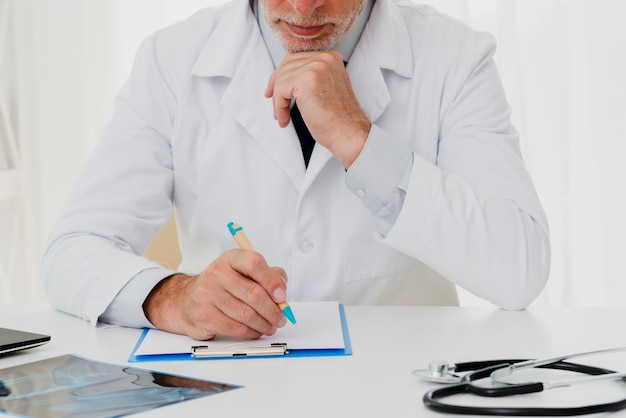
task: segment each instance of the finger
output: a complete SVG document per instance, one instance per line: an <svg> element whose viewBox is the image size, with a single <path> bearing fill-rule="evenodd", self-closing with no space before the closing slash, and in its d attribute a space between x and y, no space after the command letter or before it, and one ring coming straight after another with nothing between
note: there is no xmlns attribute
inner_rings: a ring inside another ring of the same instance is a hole
<svg viewBox="0 0 626 418"><path fill-rule="evenodd" d="M267 98L272 98L273 112L273 118L279 122L279 126L284 127L288 125L290 118L290 110L291 98L280 97L280 96L276 94L275 85L276 83L277 73L275 70L270 77L268 81L264 95ZM284 110L285 106L287 110L286 115Z"/></svg>
<svg viewBox="0 0 626 418"><path fill-rule="evenodd" d="M276 77L276 72L274 71L271 75L268 81L264 95L267 98L272 98L274 94L274 88ZM277 116L275 111L273 107L273 117L276 121L277 120Z"/></svg>
<svg viewBox="0 0 626 418"><path fill-rule="evenodd" d="M292 91L282 91L276 87L281 87L274 84L272 91L272 101L274 117L278 122L280 127L284 127L288 126L291 117L290 113L291 111Z"/></svg>
<svg viewBox="0 0 626 418"><path fill-rule="evenodd" d="M287 127L291 118L291 111L292 99L295 98L293 89L294 85L293 80L301 64L297 62L302 60L292 58L290 59L285 59L271 75L266 86L265 97L272 98L273 113L274 119L278 121L280 127Z"/></svg>
<svg viewBox="0 0 626 418"><path fill-rule="evenodd" d="M270 77L266 86L266 89L264 95L267 98L271 98L273 95L275 82L276 80L276 71L274 71L270 76Z"/></svg>
<svg viewBox="0 0 626 418"><path fill-rule="evenodd" d="M232 269L251 280L262 287L269 296L277 303L285 301L286 288L285 281L286 273L281 268L270 268L262 255L254 251L236 250L231 250L234 255L230 260ZM246 283L245 289L248 294L248 298L262 297L262 293L257 293L250 283ZM261 300L254 300L246 299L246 301L261 302ZM241 298L244 295L236 295Z"/></svg>
<svg viewBox="0 0 626 418"><path fill-rule="evenodd" d="M280 127L283 128L288 126L291 116L290 112L291 110L291 99L273 97L274 105L274 110L275 118L278 122Z"/></svg>

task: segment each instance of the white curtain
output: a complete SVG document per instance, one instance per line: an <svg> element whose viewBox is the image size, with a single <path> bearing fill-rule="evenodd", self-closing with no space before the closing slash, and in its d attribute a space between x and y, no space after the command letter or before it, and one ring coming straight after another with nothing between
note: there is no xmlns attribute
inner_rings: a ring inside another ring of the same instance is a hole
<svg viewBox="0 0 626 418"><path fill-rule="evenodd" d="M514 122L521 134L524 156L550 220L553 249L552 273L547 288L535 304L554 306L621 305L626 286L621 260L626 226L626 192L623 185L626 167L621 161L626 152L626 33L626 1L619 0L423 0L479 29L493 33L498 41L497 63L514 112ZM0 108L3 118L12 122L19 158L12 164L20 171L13 181L18 190L0 204L0 228L19 225L18 243L9 243L4 229L0 229L0 273L10 259L12 272L6 279L0 275L0 300L16 299L43 301L40 284L39 263L44 242L81 168L99 136L100 129L111 116L113 98L129 71L135 49L146 35L162 26L183 18L199 8L219 4L226 0L0 0L0 22L10 22L0 27L0 58L0 94L8 108ZM0 174L7 165L8 150L5 141L0 141ZM462 303L471 305L483 303L462 292Z"/></svg>

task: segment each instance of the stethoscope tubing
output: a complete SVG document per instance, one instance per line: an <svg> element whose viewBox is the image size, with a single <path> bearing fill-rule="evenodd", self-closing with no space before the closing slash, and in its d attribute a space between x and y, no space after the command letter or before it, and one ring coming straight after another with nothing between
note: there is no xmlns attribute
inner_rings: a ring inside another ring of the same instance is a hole
<svg viewBox="0 0 626 418"><path fill-rule="evenodd" d="M468 393L483 397L499 397L540 392L544 390L544 383L538 382L517 384L501 387L482 387L476 386L471 382L490 376L493 371L521 361L529 361L531 360L499 360L459 363L455 365L455 372L469 372L461 382L429 391L423 397L423 402L429 409L439 412L452 414L471 415L506 416L575 416L603 412L617 411L626 408L626 398L620 401L583 406L569 407L495 407L470 406L444 403L439 399L459 394ZM612 370L563 361L559 361L554 363L537 366L541 368L563 370L595 376L616 373Z"/></svg>

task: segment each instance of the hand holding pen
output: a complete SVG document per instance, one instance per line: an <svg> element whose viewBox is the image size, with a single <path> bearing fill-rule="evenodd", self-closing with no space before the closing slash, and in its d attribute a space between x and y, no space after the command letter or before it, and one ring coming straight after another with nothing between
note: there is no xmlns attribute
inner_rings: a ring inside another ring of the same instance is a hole
<svg viewBox="0 0 626 418"><path fill-rule="evenodd" d="M241 249L246 250L254 251L254 248L244 232L242 227L237 224L230 222L228 225L229 230L238 245ZM278 306L290 322L295 325L297 322L289 304L285 301L278 303Z"/></svg>
<svg viewBox="0 0 626 418"><path fill-rule="evenodd" d="M265 335L273 335L277 329L287 324L287 319L276 305L286 300L285 281L286 273L282 268L269 266L263 256L257 252L235 249L224 252L210 263L200 274L193 276L182 274L175 274L162 280L147 297L143 305L146 316L155 327L169 332L187 335L197 340L207 340L219 335L226 335L246 339L255 339Z"/></svg>

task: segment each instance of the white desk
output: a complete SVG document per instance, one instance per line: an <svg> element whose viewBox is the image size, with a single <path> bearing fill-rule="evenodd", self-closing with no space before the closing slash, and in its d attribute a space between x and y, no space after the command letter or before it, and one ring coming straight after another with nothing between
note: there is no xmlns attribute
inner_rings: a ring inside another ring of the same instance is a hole
<svg viewBox="0 0 626 418"><path fill-rule="evenodd" d="M138 416L163 417L179 416L256 417L439 417L444 415L426 409L422 402L423 394L436 385L417 380L411 373L413 369L425 367L429 361L444 359L454 362L511 357L529 358L546 357L596 349L626 345L626 334L622 331L626 319L626 308L570 309L534 309L526 311L510 312L490 308L420 307L345 307L354 355L350 356L330 357L255 359L129 363L135 367L242 385L242 389L158 409ZM0 358L0 368L71 353L97 360L127 365L127 359L139 336L140 330L121 328L94 329L86 322L46 307L21 306L17 305L0 306L0 327L11 327L52 335L52 341L44 346ZM600 361L592 364L626 370L626 362L604 364ZM613 383L619 390L618 395L624 396L624 388Z"/></svg>

